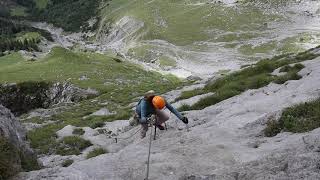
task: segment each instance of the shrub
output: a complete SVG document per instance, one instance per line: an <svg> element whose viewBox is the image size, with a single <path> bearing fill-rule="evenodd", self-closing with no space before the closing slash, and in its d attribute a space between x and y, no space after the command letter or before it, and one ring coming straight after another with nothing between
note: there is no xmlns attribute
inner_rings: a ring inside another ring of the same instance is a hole
<svg viewBox="0 0 320 180"><path fill-rule="evenodd" d="M88 147L92 145L90 141L86 140L83 139L77 136L67 136L62 139L56 153L63 156L68 155L78 155L82 152L81 151Z"/></svg>
<svg viewBox="0 0 320 180"><path fill-rule="evenodd" d="M90 124L90 128L94 129L99 127L103 127L105 125L104 122L94 122L91 126Z"/></svg>
<svg viewBox="0 0 320 180"><path fill-rule="evenodd" d="M299 71L305 67L303 64L298 63L296 64L292 67L288 65L288 67L286 66L283 67L285 71L286 72L288 72L284 75L276 77L274 81L273 82L278 84L282 84L289 80L298 80L302 78L298 73ZM281 69L280 70L281 72Z"/></svg>
<svg viewBox="0 0 320 180"><path fill-rule="evenodd" d="M74 161L75 160L69 159L65 160L62 164L61 163L62 167L67 167L71 165Z"/></svg>
<svg viewBox="0 0 320 180"><path fill-rule="evenodd" d="M40 108L47 108L49 104L48 103L47 90L51 87L52 83L41 81L40 82L34 81L27 81L29 82L24 82L13 85L4 86L0 85L0 100L4 106L8 107L15 115L20 115L29 111L33 109Z"/></svg>
<svg viewBox="0 0 320 180"><path fill-rule="evenodd" d="M285 65L287 66L282 66L284 67L280 68L279 72L288 72L291 68L291 66L289 65Z"/></svg>
<svg viewBox="0 0 320 180"><path fill-rule="evenodd" d="M2 137L0 137L0 179L7 179L11 176L15 175L17 172L22 171L28 171L41 169L34 154L30 154L26 152L24 152L16 147L6 139Z"/></svg>
<svg viewBox="0 0 320 180"><path fill-rule="evenodd" d="M37 10L35 5L32 10L33 15L36 20L45 21L52 23L63 28L68 31L78 31L82 25L84 31L88 28L87 21L93 16L97 15L97 9L99 5L99 1L97 0L88 1L84 0L67 0L63 1L59 0L51 0L50 6L49 4L45 9L41 10ZM28 7L32 7L31 5Z"/></svg>
<svg viewBox="0 0 320 180"><path fill-rule="evenodd" d="M86 132L81 128L77 128L73 130L72 134L77 135L82 135Z"/></svg>
<svg viewBox="0 0 320 180"><path fill-rule="evenodd" d="M41 168L39 164L38 165L37 156L34 154L28 154L30 153L24 154L27 152L21 152L20 150L20 152L21 166L23 170L23 171L27 171L28 173L28 171L39 170Z"/></svg>
<svg viewBox="0 0 320 180"><path fill-rule="evenodd" d="M185 104L181 105L178 109L178 111L187 111L191 109L190 106L191 105Z"/></svg>
<svg viewBox="0 0 320 180"><path fill-rule="evenodd" d="M282 131L287 131L296 133L300 133L309 131L317 128L320 127L320 99L296 105L292 107L286 108L283 112L281 117L278 122L274 121L270 121L267 125L267 126L264 130L264 134L269 137L274 136Z"/></svg>
<svg viewBox="0 0 320 180"><path fill-rule="evenodd" d="M183 91L179 97L174 100L174 102L176 102L183 99L187 99L192 97L198 95L204 94L206 92L202 89L196 89L188 91Z"/></svg>
<svg viewBox="0 0 320 180"><path fill-rule="evenodd" d="M282 84L288 81L289 80L298 80L302 78L302 77L295 72L290 72L286 74L281 76L277 77L276 78L273 82L277 84Z"/></svg>
<svg viewBox="0 0 320 180"><path fill-rule="evenodd" d="M97 148L88 153L87 158L86 156L87 159L98 156L99 155L107 153L107 151L102 148Z"/></svg>
<svg viewBox="0 0 320 180"><path fill-rule="evenodd" d="M3 179L7 179L11 176L15 174L21 170L19 164L20 163L18 150L17 150L15 146L10 143L5 139L1 137L0 140L0 174L2 178Z"/></svg>
<svg viewBox="0 0 320 180"><path fill-rule="evenodd" d="M303 69L305 66L303 64L299 63L298 63L294 65L293 68L299 70Z"/></svg>
<svg viewBox="0 0 320 180"><path fill-rule="evenodd" d="M281 131L283 128L280 123L275 120L271 120L267 122L267 125L265 129L264 130L264 135L267 137L272 137L276 135L281 132Z"/></svg>
<svg viewBox="0 0 320 180"><path fill-rule="evenodd" d="M40 152L38 153L46 154L50 154L55 152L58 145L56 133L59 129L63 128L65 126L62 124L50 124L40 128L38 128L34 130L28 132L27 136L29 140L32 147L33 148L38 150Z"/></svg>
<svg viewBox="0 0 320 180"><path fill-rule="evenodd" d="M320 127L320 99L317 99L317 100L310 102L303 103L286 109L283 113L279 121L282 123L285 131L295 132L297 133L306 132L314 129Z"/></svg>

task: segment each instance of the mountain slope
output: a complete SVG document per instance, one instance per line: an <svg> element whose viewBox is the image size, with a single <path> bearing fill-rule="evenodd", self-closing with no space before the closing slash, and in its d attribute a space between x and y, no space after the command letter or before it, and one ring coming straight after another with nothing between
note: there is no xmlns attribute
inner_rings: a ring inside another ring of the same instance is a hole
<svg viewBox="0 0 320 180"><path fill-rule="evenodd" d="M319 41L318 24L318 2L305 0L297 2L293 1L245 1L200 1L195 2L186 0L172 1L154 1L138 0L132 1L122 0L107 2L101 12L101 22L98 31L97 39L102 45L97 49L111 48L122 53L128 57L138 61L147 63L147 65L157 69L168 71L182 77L186 77L192 74L206 78L222 70L238 69L241 65L251 63L262 58L287 53L301 51L316 46ZM159 67L162 59L169 59L177 64L176 66Z"/></svg>
<svg viewBox="0 0 320 180"><path fill-rule="evenodd" d="M280 116L283 109L298 103L302 103L319 97L320 57L313 60L303 62L304 68L298 73L303 77L299 80L293 80L281 85L271 83L265 87L248 91L202 110L184 112L191 119L189 131L181 122L174 122L175 117L172 115L168 131L159 132L158 139L152 142L150 169L150 179L269 179L294 179L299 178L316 179L320 177L317 166L319 158L317 151L319 134L319 128L309 132L296 134L284 132L274 137L264 137L263 132L267 122ZM140 140L137 136L126 139L120 139L116 144L113 138L104 140L110 152L92 159L77 162L67 168L51 168L29 173L23 173L16 178L33 179L47 179L51 177L65 179L145 179L147 152L149 137ZM137 127L119 134L120 137L131 137L140 127ZM97 137L104 138L106 137L102 135Z"/></svg>

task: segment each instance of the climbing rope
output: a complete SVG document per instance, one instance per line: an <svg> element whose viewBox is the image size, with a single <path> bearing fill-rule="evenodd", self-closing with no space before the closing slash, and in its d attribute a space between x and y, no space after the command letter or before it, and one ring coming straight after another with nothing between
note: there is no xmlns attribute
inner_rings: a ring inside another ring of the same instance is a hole
<svg viewBox="0 0 320 180"><path fill-rule="evenodd" d="M117 143L119 139L126 140L131 138L135 135L140 131L141 131L142 127L140 127L137 131L129 136L124 138L120 137L116 137L114 138L116 143ZM148 122L150 123L147 125L151 127L155 122L155 116L151 116L153 117L148 118Z"/></svg>
<svg viewBox="0 0 320 180"><path fill-rule="evenodd" d="M140 127L136 132L127 137L121 138L123 137L116 137L114 138L116 143L118 143L118 141L119 139L126 140L133 137L135 135L143 128ZM105 134L106 136L106 133Z"/></svg>
<svg viewBox="0 0 320 180"><path fill-rule="evenodd" d="M149 176L150 161L151 148L152 140L152 130L150 130L150 138L149 145L148 154L147 165L147 169L146 176L145 180L148 180Z"/></svg>

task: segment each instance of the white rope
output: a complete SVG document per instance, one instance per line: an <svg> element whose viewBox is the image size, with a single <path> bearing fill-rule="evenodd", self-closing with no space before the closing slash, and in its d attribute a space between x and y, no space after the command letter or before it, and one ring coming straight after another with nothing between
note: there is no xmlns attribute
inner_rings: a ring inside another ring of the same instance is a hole
<svg viewBox="0 0 320 180"><path fill-rule="evenodd" d="M145 180L148 180L149 176L150 161L151 148L152 140L152 128L150 131L150 138L149 145L148 154L147 165L147 169L146 176Z"/></svg>

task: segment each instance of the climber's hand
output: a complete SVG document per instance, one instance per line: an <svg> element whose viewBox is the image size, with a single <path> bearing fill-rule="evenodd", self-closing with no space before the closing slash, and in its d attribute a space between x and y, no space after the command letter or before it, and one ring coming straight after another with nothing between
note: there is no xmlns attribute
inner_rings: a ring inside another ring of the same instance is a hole
<svg viewBox="0 0 320 180"><path fill-rule="evenodd" d="M187 117L183 117L182 120L183 123L188 124L188 118Z"/></svg>

